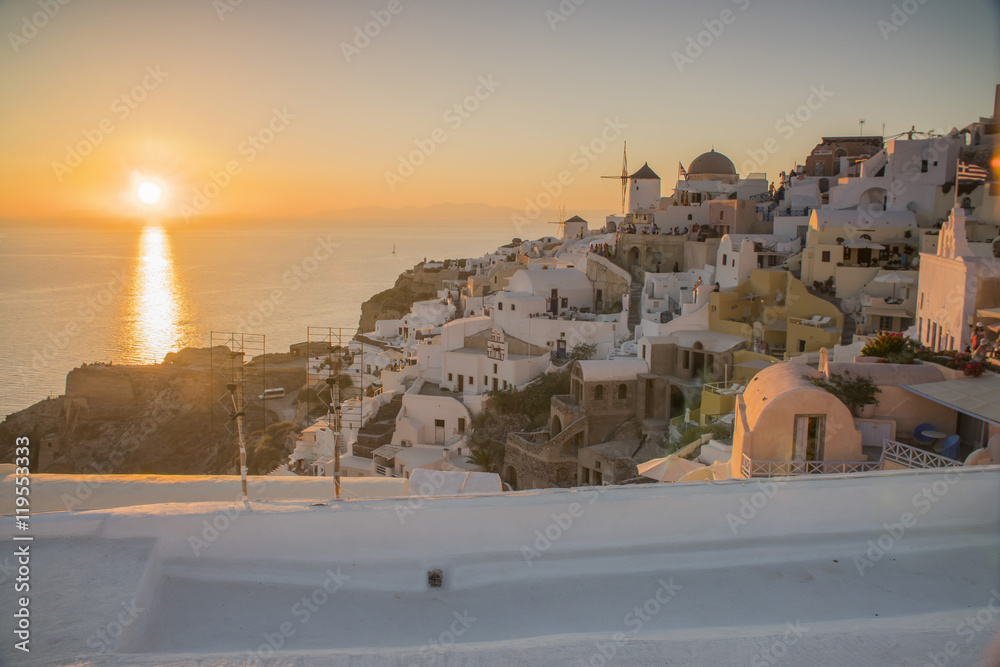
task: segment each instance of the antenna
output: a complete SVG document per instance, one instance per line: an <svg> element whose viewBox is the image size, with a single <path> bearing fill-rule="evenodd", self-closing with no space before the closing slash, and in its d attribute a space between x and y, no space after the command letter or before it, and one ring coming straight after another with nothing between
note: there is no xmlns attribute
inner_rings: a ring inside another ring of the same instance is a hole
<svg viewBox="0 0 1000 667"><path fill-rule="evenodd" d="M859 132L860 132L859 136L864 136L863 133L863 127L865 123L865 119L861 118L860 120L859 118Z"/></svg>
<svg viewBox="0 0 1000 667"><path fill-rule="evenodd" d="M627 148L627 140L623 147L623 161L622 172L620 176L603 176L600 178L609 179L621 179L622 184L621 206L623 216L625 213L625 207L628 188Z"/></svg>

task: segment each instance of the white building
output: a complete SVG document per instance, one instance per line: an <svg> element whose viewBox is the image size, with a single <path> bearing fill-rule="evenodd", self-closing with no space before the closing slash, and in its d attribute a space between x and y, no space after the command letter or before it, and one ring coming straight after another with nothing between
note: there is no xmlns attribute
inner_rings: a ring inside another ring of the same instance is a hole
<svg viewBox="0 0 1000 667"><path fill-rule="evenodd" d="M829 191L829 205L837 210L857 209L913 212L916 216L918 226L928 227L947 216L947 211L952 205L954 193L945 191L946 184L955 184L958 159L964 140L957 135L924 139L898 139L888 142L885 148L860 164L860 175L856 177L846 176L839 178Z"/></svg>
<svg viewBox="0 0 1000 667"><path fill-rule="evenodd" d="M721 240L717 258L715 278L722 290L731 289L749 279L751 270L762 268L775 268L780 270L785 259L798 250L801 244L793 237L774 235L754 235L726 234Z"/></svg>
<svg viewBox="0 0 1000 667"><path fill-rule="evenodd" d="M553 315L558 315L568 309L582 310L591 308L593 304L593 288L585 272L575 268L545 269L535 269L530 267L516 273L509 280L508 292L521 293L547 299L547 311Z"/></svg>
<svg viewBox="0 0 1000 667"><path fill-rule="evenodd" d="M441 386L464 397L480 396L489 391L521 388L542 374L549 366L551 359L551 351L537 345L532 345L508 335L498 328L489 328L464 338L461 346L442 349L442 377ZM478 408L481 401L469 401Z"/></svg>
<svg viewBox="0 0 1000 667"><path fill-rule="evenodd" d="M916 220L911 210L891 211L839 210L825 208L812 211L802 257L801 279L807 286L832 280L838 298L856 297L864 286L874 278L882 267L898 265L901 269L912 263L918 241Z"/></svg>
<svg viewBox="0 0 1000 667"><path fill-rule="evenodd" d="M921 343L935 350L963 350L969 345L972 329L978 321L977 311L1000 307L1000 258L976 256L966 238L967 210L955 207L950 218L941 231L936 255L921 254L917 309L917 323Z"/></svg>
<svg viewBox="0 0 1000 667"><path fill-rule="evenodd" d="M628 177L628 209L629 213L635 213L643 209L653 209L658 205L661 197L661 179L646 163L640 169Z"/></svg>

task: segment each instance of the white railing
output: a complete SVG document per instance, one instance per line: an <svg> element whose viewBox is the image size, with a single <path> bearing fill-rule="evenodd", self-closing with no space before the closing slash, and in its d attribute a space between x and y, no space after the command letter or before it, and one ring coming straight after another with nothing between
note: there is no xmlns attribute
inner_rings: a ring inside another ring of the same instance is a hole
<svg viewBox="0 0 1000 667"><path fill-rule="evenodd" d="M885 439L883 445L882 461L892 462L909 468L920 469L931 469L963 466L963 463L949 458L889 439Z"/></svg>
<svg viewBox="0 0 1000 667"><path fill-rule="evenodd" d="M401 476L395 472L394 468L388 467L381 465L375 465L375 474L381 476L386 477L397 478Z"/></svg>
<svg viewBox="0 0 1000 667"><path fill-rule="evenodd" d="M808 475L813 474L836 474L865 472L882 469L882 461L808 461L786 460L755 460L744 454L742 458L741 469L743 478Z"/></svg>

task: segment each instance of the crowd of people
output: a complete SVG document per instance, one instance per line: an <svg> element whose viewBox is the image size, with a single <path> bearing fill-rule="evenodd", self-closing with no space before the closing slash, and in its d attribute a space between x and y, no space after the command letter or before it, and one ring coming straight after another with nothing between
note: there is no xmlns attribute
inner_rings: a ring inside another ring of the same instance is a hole
<svg viewBox="0 0 1000 667"><path fill-rule="evenodd" d="M590 251L603 257L610 259L613 257L613 245L606 243L600 244L593 244L590 249Z"/></svg>
<svg viewBox="0 0 1000 667"><path fill-rule="evenodd" d="M644 235L668 235L685 236L689 235L690 231L688 227L681 228L676 226L671 229L663 230L654 222L651 226L645 225L638 227L633 223L623 224L620 231L627 234L634 234L638 233Z"/></svg>

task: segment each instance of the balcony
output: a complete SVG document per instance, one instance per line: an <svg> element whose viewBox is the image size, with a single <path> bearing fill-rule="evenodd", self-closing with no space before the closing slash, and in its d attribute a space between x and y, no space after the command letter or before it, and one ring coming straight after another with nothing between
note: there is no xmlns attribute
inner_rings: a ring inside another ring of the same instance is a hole
<svg viewBox="0 0 1000 667"><path fill-rule="evenodd" d="M795 476L815 474L836 474L867 472L883 469L881 460L871 461L808 461L786 460L766 460L752 459L744 453L741 464L741 470L743 478L762 478L786 476Z"/></svg>
<svg viewBox="0 0 1000 667"><path fill-rule="evenodd" d="M884 442L881 460L883 464L888 464L887 469L899 468L920 469L938 469L963 466L963 462L955 460L896 441L886 439Z"/></svg>

